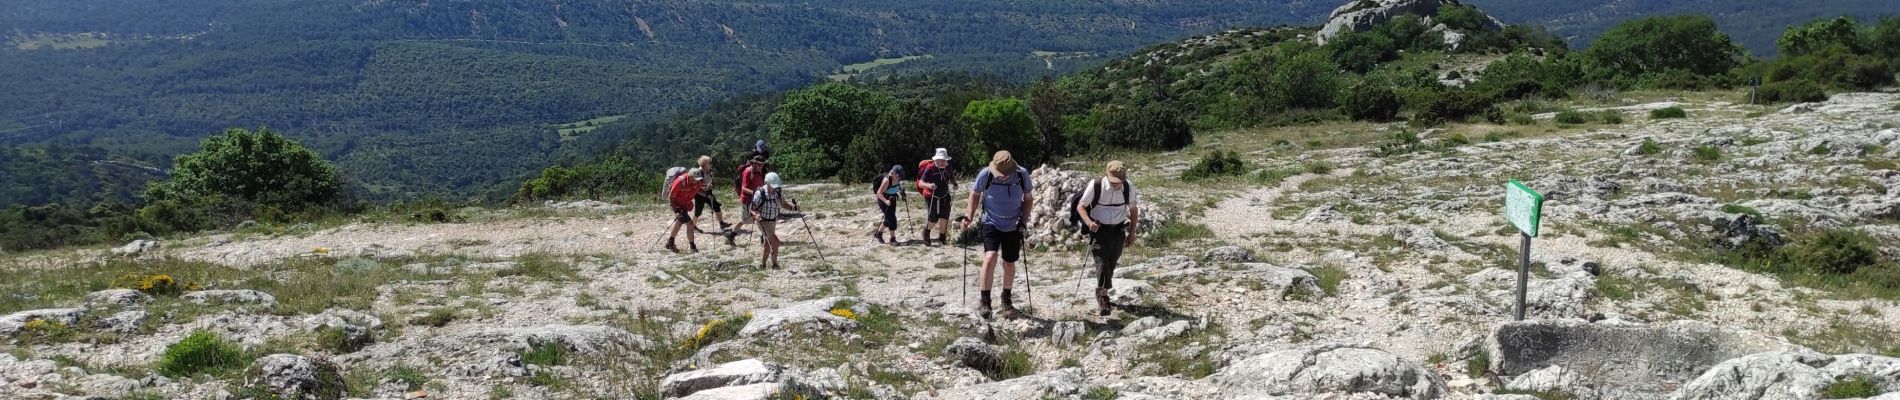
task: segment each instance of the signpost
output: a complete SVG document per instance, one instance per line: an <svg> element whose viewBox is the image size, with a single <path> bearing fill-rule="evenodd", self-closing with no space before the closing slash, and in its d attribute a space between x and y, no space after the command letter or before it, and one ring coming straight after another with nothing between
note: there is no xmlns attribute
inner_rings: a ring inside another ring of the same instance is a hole
<svg viewBox="0 0 1900 400"><path fill-rule="evenodd" d="M1532 238L1538 236L1538 228L1541 221L1541 209L1544 199L1542 195L1516 180L1511 180L1505 185L1506 193L1505 218L1521 232L1520 268L1518 272L1518 277L1515 306L1515 320L1524 320L1529 266L1529 257Z"/></svg>

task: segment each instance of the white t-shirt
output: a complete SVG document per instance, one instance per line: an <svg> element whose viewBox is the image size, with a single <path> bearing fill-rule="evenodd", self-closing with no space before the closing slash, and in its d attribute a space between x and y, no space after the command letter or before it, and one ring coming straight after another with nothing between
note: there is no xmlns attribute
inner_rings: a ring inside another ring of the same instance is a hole
<svg viewBox="0 0 1900 400"><path fill-rule="evenodd" d="M1123 190L1111 189L1105 179L1094 179L1084 190L1078 204L1089 211L1089 216L1099 224L1112 225L1127 223L1130 210L1137 207L1139 202L1139 195L1130 183L1124 183L1127 188L1127 198L1124 199ZM1092 203L1097 191L1101 191L1100 198Z"/></svg>

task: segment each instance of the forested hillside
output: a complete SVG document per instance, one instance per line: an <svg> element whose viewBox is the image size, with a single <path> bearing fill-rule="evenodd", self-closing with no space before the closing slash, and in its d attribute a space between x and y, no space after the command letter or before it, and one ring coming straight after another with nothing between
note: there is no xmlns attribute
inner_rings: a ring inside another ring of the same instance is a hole
<svg viewBox="0 0 1900 400"><path fill-rule="evenodd" d="M1571 40L1574 46L1585 46L1617 23L1642 16L1695 14L1710 16L1727 33L1756 56L1771 57L1779 54L1774 43L1787 27L1813 20L1848 15L1870 23L1875 16L1900 14L1900 3L1889 0L1816 0L1800 1L1766 0L1464 0L1469 4L1478 6L1494 16L1508 22L1537 24Z"/></svg>
<svg viewBox="0 0 1900 400"><path fill-rule="evenodd" d="M748 93L767 93L813 83L851 64L892 57L929 55L929 68L1005 71L1021 81L1082 66L1141 45L1232 26L1285 24L1323 13L1331 5L1297 1L1032 2L848 1L829 2L541 1L108 1L64 2L31 0L0 6L0 25L8 43L1 53L0 145L52 143L93 147L156 165L195 146L199 138L232 127L268 126L303 142L341 165L354 188L367 200L385 200L437 196L471 197L547 164L562 148L587 149L625 139L588 137L589 129L559 131L558 125L604 118L641 121ZM4 204L84 201L62 193L8 199ZM48 171L41 174L71 180L89 179L76 171Z"/></svg>

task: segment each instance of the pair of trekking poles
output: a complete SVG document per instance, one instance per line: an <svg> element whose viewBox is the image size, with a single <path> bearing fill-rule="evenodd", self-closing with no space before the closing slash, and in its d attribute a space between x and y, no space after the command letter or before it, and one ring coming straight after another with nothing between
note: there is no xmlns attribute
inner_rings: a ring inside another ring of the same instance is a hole
<svg viewBox="0 0 1900 400"><path fill-rule="evenodd" d="M1023 281L1026 289L1024 298L1028 309L1034 309L1033 298L1033 283L1027 261L1028 250L1024 249L1018 263L1023 267ZM961 299L966 308L969 304L967 290L969 278L968 268L970 263L969 246L960 244L957 246L963 250L962 277L962 286ZM959 226L968 221L968 217L960 216L954 220ZM1010 286L1013 286L1013 281Z"/></svg>
<svg viewBox="0 0 1900 400"><path fill-rule="evenodd" d="M795 207L800 207L799 219L807 232L816 250L819 254L823 262L827 265L832 265L823 250L823 246L818 240L815 235L815 231L811 228L804 211L796 199L787 197ZM662 236L660 240L655 240L654 247L667 237ZM698 230L696 225L692 229ZM761 241L766 240L762 236Z"/></svg>

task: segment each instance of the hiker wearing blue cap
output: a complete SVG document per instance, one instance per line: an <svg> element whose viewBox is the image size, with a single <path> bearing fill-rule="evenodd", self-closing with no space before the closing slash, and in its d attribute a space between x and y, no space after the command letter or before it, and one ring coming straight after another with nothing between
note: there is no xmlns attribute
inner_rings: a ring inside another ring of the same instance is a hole
<svg viewBox="0 0 1900 400"><path fill-rule="evenodd" d="M904 179L904 168L900 165L893 165L889 172L881 175L875 179L873 184L874 188L873 193L883 217L882 224L873 233L879 243L886 243L884 237L887 231L890 236L889 244L894 246L898 244L897 223L897 207L895 203L905 194L901 184Z"/></svg>

